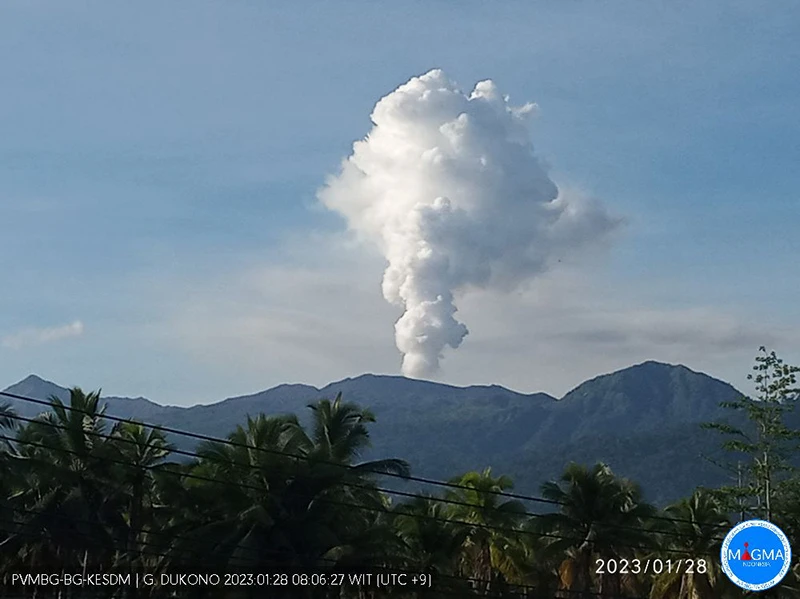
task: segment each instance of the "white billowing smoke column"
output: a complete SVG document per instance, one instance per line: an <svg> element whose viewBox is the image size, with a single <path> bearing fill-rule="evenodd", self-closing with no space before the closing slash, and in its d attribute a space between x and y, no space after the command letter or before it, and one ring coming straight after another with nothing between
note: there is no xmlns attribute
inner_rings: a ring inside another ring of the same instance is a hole
<svg viewBox="0 0 800 599"><path fill-rule="evenodd" d="M438 69L411 80L379 101L371 115L374 127L365 139L354 143L352 155L344 161L340 175L330 178L318 195L323 205L343 215L353 231L375 243L388 261L382 284L384 298L406 310L396 324L396 343L403 356L402 372L409 377L426 377L437 371L444 347L458 348L469 330L455 318L455 293L471 287L511 289L541 272L568 252L601 241L618 223L596 203L563 197L534 155L526 121L536 106L512 107L491 81L481 81L469 95L463 93Z"/></svg>

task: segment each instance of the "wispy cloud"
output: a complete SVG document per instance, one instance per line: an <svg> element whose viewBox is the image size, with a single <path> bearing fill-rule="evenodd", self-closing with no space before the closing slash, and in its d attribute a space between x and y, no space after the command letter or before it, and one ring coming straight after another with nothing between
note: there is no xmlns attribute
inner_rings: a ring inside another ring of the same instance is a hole
<svg viewBox="0 0 800 599"><path fill-rule="evenodd" d="M517 292L473 291L459 297L461 313L471 321L473 333L460 352L454 352L437 379L455 384L498 383L523 391L546 391L559 395L584 379L649 359L684 364L745 387L744 375L759 345L766 344L790 352L800 347L800 331L754 322L753 315L741 307L653 301L637 286L619 286L578 270L543 276L537 283ZM278 382L299 381L317 384L365 372L398 374L401 357L391 340L391 321L400 317L400 310L383 303L378 282L384 262L362 248L321 239L307 244L297 256L301 266L268 265L231 271L222 279L174 280L160 289L167 295L153 298L161 313L150 318L146 334L154 337L157 345L171 346L218 376L234 376L254 389Z"/></svg>
<svg viewBox="0 0 800 599"><path fill-rule="evenodd" d="M24 329L4 336L0 339L0 345L5 348L14 349L43 345L69 338L78 337L82 335L84 331L84 326L82 322L78 320L68 324L53 327L31 328Z"/></svg>

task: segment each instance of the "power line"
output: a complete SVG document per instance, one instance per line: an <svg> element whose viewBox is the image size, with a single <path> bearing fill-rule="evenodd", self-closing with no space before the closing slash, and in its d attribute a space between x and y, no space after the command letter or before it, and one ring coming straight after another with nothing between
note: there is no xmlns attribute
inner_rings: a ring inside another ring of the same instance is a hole
<svg viewBox="0 0 800 599"><path fill-rule="evenodd" d="M424 499L441 503L463 507L476 508L475 504L444 497L439 497L389 489L375 485L360 484L348 481L338 481L338 485L345 487L371 491L375 491L412 499ZM92 459L100 459L127 466L172 474L198 480L229 485L228 481L221 480L182 471L172 471L168 469L168 464L145 465L135 464L125 460L117 460L107 456L92 456ZM605 526L622 530L629 530L637 532L650 532L680 538L692 536L672 531L648 529L615 523ZM170 449L171 452L193 458L199 458L214 463L230 466L230 462L214 457L193 452L175 449ZM135 440L90 430L84 430L83 433L105 439L139 446ZM11 415L13 419L64 430L68 430L67 426L56 423L34 418ZM515 514L521 517L538 518L546 518L548 514L531 513L526 510ZM55 449L49 445L36 443L32 441L20 441L16 438L16 442L47 449ZM259 471L261 467L255 464L234 462L235 466ZM254 486L239 482L237 486L241 488L263 492L263 488ZM502 506L479 506L482 510L493 511L500 511ZM2 439L9 440L12 438L0 435ZM62 451L69 451L62 448L57 448Z"/></svg>
<svg viewBox="0 0 800 599"><path fill-rule="evenodd" d="M231 485L229 481L222 481L205 477L198 477L186 472L176 472L166 469L161 470L161 471L189 478L197 478L211 482ZM66 427L58 425L54 423L31 419L19 418L29 422L33 421L46 426L54 426L58 428L66 429ZM65 451L65 453L71 453L77 455L81 455L77 452L71 451L43 444L35 444L36 446L43 447L47 449ZM219 441L225 444L244 447L249 449L260 450L265 449L241 444L227 442L220 440ZM133 441L123 438L97 433L100 436L122 442L133 442ZM297 459L309 459L305 456L299 456L282 452L275 451L269 453L277 453L286 457L291 457ZM472 523L458 521L454 521L450 519L428 518L441 521L467 525L475 525ZM3 439L16 443L25 444L30 442L16 438L2 436ZM125 466L145 468L145 465L137 465L126 461L112 460ZM348 507L363 509L367 506L336 502L342 505ZM508 532L521 533L529 532L535 534L534 532L514 529L502 529L494 527L497 530L507 530ZM86 457L93 460L109 459L109 456L99 456L95 455ZM405 516L417 517L421 516L420 514L406 513ZM197 454L191 454L183 452L192 457L204 457ZM474 491L474 487L463 486L459 487ZM555 537L567 540L579 540L566 537ZM146 426L145 424L134 421L127 421L129 422ZM88 413L87 411L72 409L79 412ZM492 493L499 495L509 495L502 493ZM331 463L332 465L343 466L341 464ZM641 547L639 548L656 549L651 547ZM474 507L472 504L461 504ZM379 512L385 512L385 509L380 509ZM256 490L262 491L264 490L256 487ZM236 464L239 466L245 466L245 464ZM417 495L410 495L414 497L422 497ZM106 416L98 415L101 419ZM544 535L538 536L554 536L556 535ZM426 497L429 499L438 499L436 498ZM530 516L535 516L532 514L526 514ZM484 528L493 529L488 526ZM156 427L147 427L150 428L158 428ZM65 408L70 409L66 405ZM208 459L207 455L204 459ZM387 491L391 493L394 491Z"/></svg>
<svg viewBox="0 0 800 599"><path fill-rule="evenodd" d="M103 414L94 413L67 405L63 405L64 409L116 422L123 423L144 425L152 429L176 435L252 450L310 461L346 469L354 469L355 466L324 460L319 460L300 454L294 454L270 448L253 446L226 439L149 423ZM474 490L473 488L455 483L421 477L400 475L395 473L379 473L386 476L408 481L461 490ZM506 492L496 491L486 491L486 493L498 495L510 498L548 504L559 505L556 501ZM27 402L38 404L52 408L53 402L10 393L6 391L0 391L0 395Z"/></svg>
<svg viewBox="0 0 800 599"><path fill-rule="evenodd" d="M341 501L325 497L313 499L318 503L334 505L381 514L394 514L426 520L459 525L495 532L517 535L526 535L578 542L586 542L584 538L572 537L544 532L493 525L411 512L394 512L385 507L372 507L367 505ZM107 461L134 468L140 468L192 479L245 489L253 490L263 493L266 489L238 482L231 482L180 471L174 471L166 468L167 464L155 465L138 465L122 460L116 460L107 456L90 456L90 460L97 461ZM49 445L28 440L15 439L5 435L0 435L0 439L9 440L24 445L59 451L72 455L81 455L79 452L62 448L55 448ZM644 545L616 544L620 547L694 556L694 552L676 549L655 547ZM645 529L636 529L642 532L651 532ZM471 504L464 504L470 507L477 507Z"/></svg>
<svg viewBox="0 0 800 599"><path fill-rule="evenodd" d="M320 459L305 455L291 453L271 448L249 445L231 440L138 421L80 409L72 406L68 406L62 403L64 409L115 422L139 425L155 430L199 440L301 460L343 469L356 470L357 466ZM405 475L389 472L375 472L374 474L451 489L473 491L477 490L473 487L448 481L442 481L409 475ZM481 490L482 493L510 499L562 506L566 504L555 500L503 491L487 490ZM725 525L710 523L699 523L692 520L655 515L649 519L691 524L696 525L700 524L711 528L724 529ZM10 393L6 391L0 391L0 395L53 408L53 402ZM12 418L31 420L13 414ZM174 449L174 453L188 453ZM387 492L399 494L399 492L383 490ZM199 457L194 452L191 457ZM533 516L537 514L527 514Z"/></svg>

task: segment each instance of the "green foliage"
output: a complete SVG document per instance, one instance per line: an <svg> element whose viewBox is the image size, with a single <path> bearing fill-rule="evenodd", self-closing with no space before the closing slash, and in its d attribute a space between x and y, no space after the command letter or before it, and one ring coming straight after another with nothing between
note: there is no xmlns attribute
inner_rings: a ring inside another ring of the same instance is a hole
<svg viewBox="0 0 800 599"><path fill-rule="evenodd" d="M386 596L414 598L477 597L650 597L654 599L732 599L742 596L715 566L722 534L729 528L729 509L716 489L700 490L660 511L644 499L639 485L614 473L604 462L589 467L570 462L557 479L541 485L541 496L552 503L540 513L510 494L514 481L487 468L451 477L447 491L398 501L380 486L382 475L409 476L409 464L397 458L367 459L376 416L356 403L344 401L341 394L311 404L306 425L296 415L249 416L222 441L199 443L191 460L177 451L161 431L136 422L110 423L99 395L74 388L66 401L53 397L48 411L21 425L7 407L0 408L0 424L13 440L0 449L0 576L17 571L80 572L120 571L173 572L180 568L226 572L248 569L262 572L287 568L349 572L391 569L435 575L434 589L376 593L348 584L332 590L291 590L285 597L363 599ZM752 478L767 477L773 517L795 543L800 537L800 478L789 477L794 435L783 423L796 371L766 352L755 377L761 400L735 404L748 415L749 429L726 423L709 427L752 445L735 447L753 457ZM661 573L597 572L596 560L670 559L676 551L708 560L706 571ZM173 597L243 597L263 594L202 594L188 590L174 593ZM775 597L793 596L798 577L791 575ZM163 596L157 589L138 589L138 599ZM129 597L128 590L104 589L105 597ZM81 596L79 588L60 593L62 599ZM766 450L768 470L759 464Z"/></svg>
<svg viewBox="0 0 800 599"><path fill-rule="evenodd" d="M11 407L9 403L0 404L0 428L13 428L14 424L13 415L14 417L14 412Z"/></svg>
<svg viewBox="0 0 800 599"><path fill-rule="evenodd" d="M305 406L322 398L332 401L340 392L347 401L369 407L377 422L365 422L373 445L361 453L363 461L400 456L412 464L417 475L442 480L485 463L513 477L517 491L536 494L542 481L558 477L568 461L589 464L599 461L612 464L616 472L640 483L649 501L665 505L689 493L700 484L711 486L725 482L724 472L697 457L718 449L717 439L698 428L701 422L723 419L728 411L717 404L735 399L741 394L730 385L682 366L647 362L584 382L559 400L543 394L524 395L496 386L458 387L397 377L366 375L338 382L320 390L304 385L282 385L260 393L208 405L185 408L161 406L143 399L108 398L109 414L222 438L246 420L247 414L295 414L312 435L312 412ZM68 391L31 376L11 389L14 393L39 398L56 392L67 401ZM41 407L20 401L13 404L21 416L34 416ZM180 450L194 451L195 441L175 435L169 438Z"/></svg>
<svg viewBox="0 0 800 599"><path fill-rule="evenodd" d="M787 417L794 409L798 390L794 387L800 367L788 365L772 351L768 352L762 345L755 360L753 371L747 378L755 384L756 398L742 397L732 402L722 402L721 406L746 415L747 420L744 426L738 427L726 423L714 422L703 425L706 429L718 431L726 437L721 447L739 457L739 462L723 465L731 472L736 472L739 479L737 486L726 486L719 490L721 496L727 499L731 508L743 514L747 513L770 520L773 514L772 507L779 483L794 469L790 458L796 448L800 432L787 426Z"/></svg>
<svg viewBox="0 0 800 599"><path fill-rule="evenodd" d="M552 550L563 552L565 557L559 569L562 587L568 590L585 593L591 589L595 562L598 558L606 560L633 556L637 546L646 544L649 534L646 524L651 516L655 514L655 508L643 501L639 487L630 481L616 477L607 465L600 463L590 468L572 462L566 469L559 482L546 482L541 489L543 497L561 505L561 511L545 515L540 522L540 529L555 536L550 546ZM597 585L602 592L619 595L622 591L622 577L616 573L600 575Z"/></svg>
<svg viewBox="0 0 800 599"><path fill-rule="evenodd" d="M673 597L714 598L736 596L737 591L725 576L719 565L719 559L722 537L731 526L724 504L720 500L717 493L702 488L695 491L691 497L683 499L667 507L663 512L663 516L669 519L657 522L662 548L679 551L695 560L705 560L705 568L665 571L655 576L651 592L651 599L665 599ZM670 555L662 555L662 559L668 559Z"/></svg>

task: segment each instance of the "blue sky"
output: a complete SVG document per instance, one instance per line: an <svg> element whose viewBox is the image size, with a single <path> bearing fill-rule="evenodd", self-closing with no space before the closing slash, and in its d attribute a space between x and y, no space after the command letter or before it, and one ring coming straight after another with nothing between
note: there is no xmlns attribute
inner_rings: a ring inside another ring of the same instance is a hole
<svg viewBox="0 0 800 599"><path fill-rule="evenodd" d="M459 350L447 354L440 380L459 384L492 383L559 394L589 376L648 359L682 362L740 385L759 344L772 345L790 360L800 363L799 172L800 6L792 2L407 2L193 2L5 2L0 9L0 275L0 387L35 372L57 382L182 404L204 402L294 381L318 384L368 371L398 373L400 361L391 332L398 313L380 297L381 257L343 236L344 222L320 207L315 193L370 127L369 115L376 101L412 77L439 67L466 89L489 77L518 104L534 100L541 111L531 128L535 146L557 183L596 196L628 222L608 255L586 268L553 273L517 295L471 294L458 304L472 332Z"/></svg>

